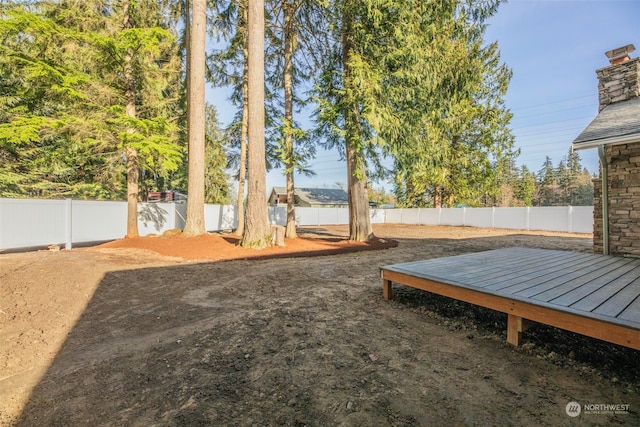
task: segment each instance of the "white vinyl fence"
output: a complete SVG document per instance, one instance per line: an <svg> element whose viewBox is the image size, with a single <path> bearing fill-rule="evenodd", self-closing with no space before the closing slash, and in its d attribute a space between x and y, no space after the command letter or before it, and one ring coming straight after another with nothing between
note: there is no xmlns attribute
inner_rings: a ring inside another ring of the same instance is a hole
<svg viewBox="0 0 640 427"><path fill-rule="evenodd" d="M70 200L0 199L0 251L8 249L38 247L54 244L64 244L66 248L71 248L72 244L100 242L121 238L126 235L127 209L127 202L84 201ZM186 203L138 203L138 226L140 235L161 234L166 230L185 227ZM209 231L228 229L234 228L236 223L235 208L231 206L205 205L205 225Z"/></svg>
<svg viewBox="0 0 640 427"><path fill-rule="evenodd" d="M65 200L0 199L0 250L41 247L53 244L63 244L69 249L75 244L86 244L122 238L126 233L127 202L113 202ZM393 223L461 226L584 233L593 233L593 207L570 207L494 208L461 208L371 209L371 223ZM166 230L185 227L186 203L138 203L139 235L161 234ZM300 226L314 226L348 224L348 208L296 208L296 223ZM205 205L205 228L209 231L232 230L237 224L235 206ZM286 207L269 207L269 219L272 224L286 225Z"/></svg>
<svg viewBox="0 0 640 427"><path fill-rule="evenodd" d="M503 208L433 208L395 209L385 210L385 223L464 226L509 229L551 231L581 233L593 233L593 206L563 206L561 207L525 207Z"/></svg>

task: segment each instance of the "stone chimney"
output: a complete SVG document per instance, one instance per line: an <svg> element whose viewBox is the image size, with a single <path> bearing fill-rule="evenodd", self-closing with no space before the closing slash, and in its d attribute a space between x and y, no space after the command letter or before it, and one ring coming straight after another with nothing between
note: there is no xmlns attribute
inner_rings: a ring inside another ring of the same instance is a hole
<svg viewBox="0 0 640 427"><path fill-rule="evenodd" d="M636 49L633 43L625 46L608 51L604 54L609 58L610 66L596 70L596 72L599 82L598 88L599 100L599 112L610 104L623 101L640 96L640 58L632 58L628 55Z"/></svg>

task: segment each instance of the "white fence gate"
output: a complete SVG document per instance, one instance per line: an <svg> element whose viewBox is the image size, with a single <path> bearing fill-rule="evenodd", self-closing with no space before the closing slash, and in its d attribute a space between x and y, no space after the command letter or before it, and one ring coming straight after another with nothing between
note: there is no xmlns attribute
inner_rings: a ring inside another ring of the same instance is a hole
<svg viewBox="0 0 640 427"><path fill-rule="evenodd" d="M70 200L0 199L0 251L20 248L41 247L52 244L63 244L69 249L74 244L85 244L122 238L126 233L127 202L80 201ZM587 233L593 233L593 206L567 207L482 208L430 208L408 209L371 209L371 223L393 223L464 226L511 229ZM169 229L183 228L185 223L186 203L138 203L139 235L160 234ZM314 226L348 224L348 208L296 208L296 223L300 226ZM237 223L235 206L205 205L205 227L207 231L232 230ZM269 219L272 224L286 225L286 207L269 207Z"/></svg>

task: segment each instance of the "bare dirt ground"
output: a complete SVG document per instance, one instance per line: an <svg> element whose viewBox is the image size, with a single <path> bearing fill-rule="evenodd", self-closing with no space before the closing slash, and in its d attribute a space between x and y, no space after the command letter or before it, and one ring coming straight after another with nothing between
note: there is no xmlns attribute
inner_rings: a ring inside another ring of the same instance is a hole
<svg viewBox="0 0 640 427"><path fill-rule="evenodd" d="M524 333L525 344L516 349L505 343L506 316L406 287L395 286L393 302L382 300L378 268L383 265L511 246L591 251L591 236L451 227L377 225L373 229L382 242L352 247L345 241L346 226L300 230L306 238L266 252L239 250L231 236L217 235L191 240L180 237L136 239L69 251L0 254L0 426L265 426L288 425L296 426L581 425L640 425L640 352L539 325ZM564 410L570 401L598 405L629 405L627 413L582 414L571 419ZM278 258L290 253L310 257ZM322 249L333 255L318 256Z"/></svg>

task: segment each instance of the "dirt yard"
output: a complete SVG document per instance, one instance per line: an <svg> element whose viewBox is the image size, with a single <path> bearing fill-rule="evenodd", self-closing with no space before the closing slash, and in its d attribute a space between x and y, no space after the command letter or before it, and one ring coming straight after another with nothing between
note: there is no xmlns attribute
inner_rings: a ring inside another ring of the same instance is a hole
<svg viewBox="0 0 640 427"><path fill-rule="evenodd" d="M640 426L640 352L539 325L524 333L525 344L516 349L505 343L506 316L397 285L393 302L382 299L378 267L383 265L511 246L591 251L591 236L450 227L375 225L374 230L380 240L371 245L348 245L346 227L302 229L304 239L264 252L238 249L232 236L212 235L197 239L158 237L113 242L101 247L0 255L0 426L289 426L630 425ZM626 413L582 413L577 419L566 415L566 406L572 400L585 405L629 405Z"/></svg>

